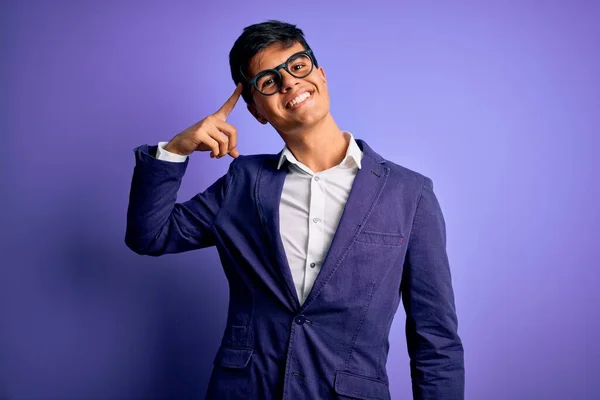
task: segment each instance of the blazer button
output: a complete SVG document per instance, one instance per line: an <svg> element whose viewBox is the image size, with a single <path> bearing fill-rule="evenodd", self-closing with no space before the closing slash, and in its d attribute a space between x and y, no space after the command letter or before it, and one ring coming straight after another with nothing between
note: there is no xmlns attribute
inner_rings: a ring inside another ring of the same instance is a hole
<svg viewBox="0 0 600 400"><path fill-rule="evenodd" d="M305 323L306 319L307 318L303 315L300 315L296 317L295 322L299 325L301 325Z"/></svg>

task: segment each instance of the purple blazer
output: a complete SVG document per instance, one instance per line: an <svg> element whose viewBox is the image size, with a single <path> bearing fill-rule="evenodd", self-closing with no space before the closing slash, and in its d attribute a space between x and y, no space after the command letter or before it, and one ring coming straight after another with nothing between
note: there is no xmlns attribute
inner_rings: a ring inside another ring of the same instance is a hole
<svg viewBox="0 0 600 400"><path fill-rule="evenodd" d="M406 313L406 331L414 399L462 400L464 396L464 355L458 327L450 270L446 250L445 221L429 178L384 159L361 140L356 140L364 155L332 243L311 292L303 305L299 304L279 232L279 204L287 169L276 170L278 155L240 156L231 163L228 172L203 192L182 203L176 203L176 196L188 163L170 163L154 159L156 146L143 145L135 149L136 160L130 194L125 242L136 253L154 256L216 246L230 287L228 317L221 344L216 354L206 399L311 399L390 399L389 378L386 369L390 328L401 299Z"/></svg>

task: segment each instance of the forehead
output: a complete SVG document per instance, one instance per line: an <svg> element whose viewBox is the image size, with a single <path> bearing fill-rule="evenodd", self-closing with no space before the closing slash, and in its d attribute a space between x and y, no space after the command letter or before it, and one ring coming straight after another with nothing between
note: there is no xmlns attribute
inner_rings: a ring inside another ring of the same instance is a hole
<svg viewBox="0 0 600 400"><path fill-rule="evenodd" d="M280 43L276 43L269 46L257 54L249 61L248 76L253 76L263 70L273 68L283 63L293 54L305 50L301 43L294 43L292 47L284 48Z"/></svg>

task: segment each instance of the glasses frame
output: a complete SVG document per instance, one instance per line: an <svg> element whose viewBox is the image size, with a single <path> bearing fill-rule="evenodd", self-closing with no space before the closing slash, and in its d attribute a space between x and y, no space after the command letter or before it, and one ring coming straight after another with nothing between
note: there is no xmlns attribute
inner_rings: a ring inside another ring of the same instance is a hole
<svg viewBox="0 0 600 400"><path fill-rule="evenodd" d="M316 64L315 58L311 49L307 49L293 54L283 63L275 67L275 68L263 70L259 72L250 80L247 79L243 73L241 66L240 71L242 77L246 80L247 84L255 88L257 92L264 96L271 96L277 93L281 90L281 86L283 81L283 78L279 70L283 68L292 76L299 79L305 78L311 74ZM299 77L290 71L288 65L290 60L301 55L306 55L310 58L311 62L311 67L309 72L305 75ZM275 73L279 78L279 87L275 92L268 94L263 93L257 86L257 80L261 77L268 73Z"/></svg>

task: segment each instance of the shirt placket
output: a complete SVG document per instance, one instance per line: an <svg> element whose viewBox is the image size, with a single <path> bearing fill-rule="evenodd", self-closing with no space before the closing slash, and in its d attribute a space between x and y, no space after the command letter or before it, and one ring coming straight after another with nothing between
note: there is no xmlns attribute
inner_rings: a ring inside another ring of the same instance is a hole
<svg viewBox="0 0 600 400"><path fill-rule="evenodd" d="M303 298L306 299L320 270L325 239L325 216L326 194L325 186L326 182L321 176L316 175L311 179L309 217L309 223L308 242L307 257L305 263L304 288Z"/></svg>

